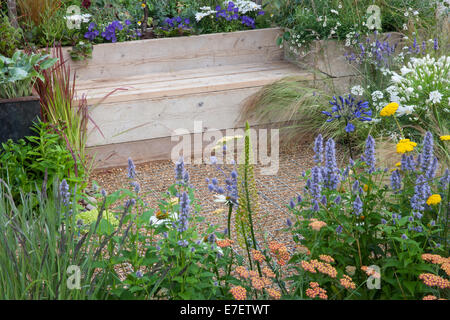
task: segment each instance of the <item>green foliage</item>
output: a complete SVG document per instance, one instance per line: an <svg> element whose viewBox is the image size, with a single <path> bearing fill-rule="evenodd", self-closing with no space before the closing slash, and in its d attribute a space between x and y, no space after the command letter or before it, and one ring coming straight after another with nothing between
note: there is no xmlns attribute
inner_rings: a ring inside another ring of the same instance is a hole
<svg viewBox="0 0 450 320"><path fill-rule="evenodd" d="M347 35L353 33L366 34L372 31L367 24L371 13L366 12L370 5L377 5L381 11L381 32L402 31L405 24L413 24L419 28L425 26L429 29L435 22L434 16L436 8L436 4L419 0L410 0L406 1L400 0L387 3L383 0L364 0L360 1L344 0L306 0L277 0L274 5L277 9L276 22L281 26L287 28L287 32L279 42L286 41L289 47L294 47L297 51L303 46L308 46L312 40L318 40L334 38L342 40L346 39Z"/></svg>
<svg viewBox="0 0 450 320"><path fill-rule="evenodd" d="M30 96L34 83L38 78L42 78L40 71L50 68L57 60L54 58L49 58L49 55L43 54L27 54L22 51L16 51L11 58L0 55L0 98L9 99L17 97Z"/></svg>
<svg viewBox="0 0 450 320"><path fill-rule="evenodd" d="M23 300L39 300L104 299L107 295L107 288L103 278L95 276L96 260L103 248L102 244L109 235L99 235L98 231L100 223L105 221L100 213L96 222L87 233L81 234L79 227L72 214L80 209L77 204L77 196L70 197L71 203L66 205L62 201L58 191L59 184L57 180L52 181L53 189L52 195L48 196L45 191L41 192L39 188L30 193L21 192L18 200L14 201L10 189L0 177L0 263L1 267L0 280L1 290L0 299ZM80 275L80 284L76 280L76 275ZM77 190L70 190L73 194L77 195Z"/></svg>
<svg viewBox="0 0 450 320"><path fill-rule="evenodd" d="M72 50L69 51L70 57L71 55L72 60L77 61L81 61L92 58L93 45L89 42L80 41L75 45L73 46Z"/></svg>
<svg viewBox="0 0 450 320"><path fill-rule="evenodd" d="M2 15L0 12L0 34L2 35L0 41L0 54L7 57L11 57L14 53L21 45L22 31L21 29L16 29L12 27L10 23L7 15Z"/></svg>
<svg viewBox="0 0 450 320"><path fill-rule="evenodd" d="M52 184L55 179L61 180L64 178L69 177L68 181L73 185L77 182L80 186L84 175L81 167L75 175L76 165L73 156L66 146L65 142L59 134L53 131L52 127L42 122L37 124L33 128L37 135L27 137L15 143L11 140L1 145L0 152L0 177L9 185L10 193L16 201L20 198L21 192L28 194L39 188L44 191L49 193L54 189Z"/></svg>
<svg viewBox="0 0 450 320"><path fill-rule="evenodd" d="M340 185L335 189L322 187L322 197L317 210L313 209L315 200L310 196L311 187L306 187L306 196L292 210L297 219L292 231L295 241L309 249L312 257L323 253L332 256L336 262L334 266L341 271L351 266L357 269L353 279L356 283L363 284L353 292L354 298L365 299L420 299L431 290L417 279L421 273L432 272L433 268L421 259L422 253L434 253L448 255L446 244L448 240L446 231L448 222L446 204L449 200L448 184L439 183L440 176L426 182L431 188L431 193L440 195L443 199L439 204L427 205L420 218L411 207L411 200L418 190L417 179L424 172L395 169L401 176L401 189L394 191L386 183L388 171L378 170L368 174L368 165L362 161L357 161L354 165L347 168L348 176L342 175ZM366 273L360 268L373 265L379 266L381 274L381 290L367 290L365 283L368 279ZM356 212L355 205L357 198L361 200L362 208L360 213ZM322 283L329 293L334 289L329 282ZM313 228L313 218L324 225L320 228ZM437 291L437 296L445 297L445 290ZM310 172L308 171L304 180L311 179ZM311 279L317 279L310 273L305 274Z"/></svg>

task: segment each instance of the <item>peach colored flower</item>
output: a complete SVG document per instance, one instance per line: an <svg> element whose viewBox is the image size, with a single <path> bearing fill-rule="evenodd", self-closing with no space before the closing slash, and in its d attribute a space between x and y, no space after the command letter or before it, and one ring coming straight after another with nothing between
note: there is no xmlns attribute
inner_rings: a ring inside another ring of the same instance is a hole
<svg viewBox="0 0 450 320"><path fill-rule="evenodd" d="M281 292L278 290L271 288L267 288L266 290L271 297L277 300L281 298Z"/></svg>
<svg viewBox="0 0 450 320"><path fill-rule="evenodd" d="M321 221L314 221L309 224L309 225L312 229L316 231L320 231L321 228L327 226L327 224L325 222Z"/></svg>
<svg viewBox="0 0 450 320"><path fill-rule="evenodd" d="M252 256L255 261L262 263L265 259L264 255L258 250L252 249Z"/></svg>
<svg viewBox="0 0 450 320"><path fill-rule="evenodd" d="M442 289L450 288L450 281L439 276L429 273L424 273L419 275L419 279L426 285L430 287L438 287Z"/></svg>
<svg viewBox="0 0 450 320"><path fill-rule="evenodd" d="M240 286L237 286L230 289L230 292L233 296L235 300L245 300L246 298L246 289Z"/></svg>

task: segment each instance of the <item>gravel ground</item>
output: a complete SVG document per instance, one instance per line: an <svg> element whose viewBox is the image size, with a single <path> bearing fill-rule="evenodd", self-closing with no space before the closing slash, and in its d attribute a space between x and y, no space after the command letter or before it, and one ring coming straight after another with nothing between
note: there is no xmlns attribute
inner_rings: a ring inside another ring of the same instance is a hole
<svg viewBox="0 0 450 320"><path fill-rule="evenodd" d="M303 143L287 151L281 152L279 169L277 175L260 175L259 165L255 165L255 179L259 196L259 213L255 219L256 228L259 232L258 238L261 239L262 233L267 233L269 241L274 240L283 242L290 246L294 245L290 242L291 237L288 233L280 231L286 227L286 221L289 216L289 212L286 206L291 198L295 197L302 192L303 182L299 178L302 172L314 167L312 146L310 142ZM186 165L186 169L189 173L191 182L196 188L195 194L202 207L200 214L206 218L203 226L199 226L200 231L208 225L213 224L218 225L220 230L224 230L226 226L227 214L225 205L214 202L214 198L207 188L206 178L217 177L222 184L224 183L221 174L215 166L205 164L199 165ZM170 161L155 161L147 163L136 165L137 179L141 186L141 192L145 195L144 199L151 207L155 208L160 197L174 181L174 164ZM93 172L90 181L94 180L109 193L121 188L130 188L129 181L127 177L127 168L125 167ZM223 165L224 169L231 169L232 165Z"/></svg>

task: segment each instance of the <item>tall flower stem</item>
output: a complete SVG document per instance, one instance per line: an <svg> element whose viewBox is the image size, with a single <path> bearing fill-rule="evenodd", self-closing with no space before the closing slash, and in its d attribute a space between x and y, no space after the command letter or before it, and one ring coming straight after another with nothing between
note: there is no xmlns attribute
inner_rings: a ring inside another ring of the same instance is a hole
<svg viewBox="0 0 450 320"><path fill-rule="evenodd" d="M231 202L229 205L228 215L227 226L228 238L231 239L231 217L233 208L233 204Z"/></svg>

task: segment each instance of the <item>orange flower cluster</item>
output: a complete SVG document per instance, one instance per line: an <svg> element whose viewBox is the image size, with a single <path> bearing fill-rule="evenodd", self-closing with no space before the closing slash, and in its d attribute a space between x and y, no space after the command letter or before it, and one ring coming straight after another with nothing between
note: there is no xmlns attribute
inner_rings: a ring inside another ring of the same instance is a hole
<svg viewBox="0 0 450 320"><path fill-rule="evenodd" d="M424 273L419 275L419 279L423 281L424 284L430 287L438 287L442 289L450 288L450 281L439 276L429 273Z"/></svg>
<svg viewBox="0 0 450 320"><path fill-rule="evenodd" d="M309 225L312 229L316 231L320 231L321 228L327 225L327 223L320 221L316 219L310 219L311 223Z"/></svg>
<svg viewBox="0 0 450 320"><path fill-rule="evenodd" d="M271 286L273 284L271 279L266 277L262 277L262 279L266 287L267 288Z"/></svg>
<svg viewBox="0 0 450 320"><path fill-rule="evenodd" d="M369 276L373 276L375 278L380 278L381 276L380 274L373 269L369 267L365 266L362 266L361 269L362 270Z"/></svg>
<svg viewBox="0 0 450 320"><path fill-rule="evenodd" d="M220 248L231 247L234 242L234 241L230 239L226 239L222 240L219 239L215 241Z"/></svg>
<svg viewBox="0 0 450 320"><path fill-rule="evenodd" d="M251 280L252 287L257 290L262 290L265 286L265 282L258 276L254 277L252 277Z"/></svg>
<svg viewBox="0 0 450 320"><path fill-rule="evenodd" d="M281 298L281 292L278 290L271 288L267 288L266 291L268 292L269 296L277 300Z"/></svg>
<svg viewBox="0 0 450 320"><path fill-rule="evenodd" d="M433 295L426 295L428 296L424 296L422 300L437 300L437 297Z"/></svg>
<svg viewBox="0 0 450 320"><path fill-rule="evenodd" d="M246 289L240 286L237 286L230 289L230 292L233 296L235 300L245 300L246 298Z"/></svg>
<svg viewBox="0 0 450 320"><path fill-rule="evenodd" d="M335 262L334 258L328 255L319 255L319 259L326 262L331 263Z"/></svg>
<svg viewBox="0 0 450 320"><path fill-rule="evenodd" d="M277 263L281 266L283 266L286 264L290 257L289 253L285 245L279 243L275 241L271 241L269 244L269 248L271 252L275 255L277 259Z"/></svg>
<svg viewBox="0 0 450 320"><path fill-rule="evenodd" d="M356 289L356 285L355 284L352 280L348 275L343 275L343 279L342 277L340 280L341 285L347 289Z"/></svg>
<svg viewBox="0 0 450 320"><path fill-rule="evenodd" d="M257 271L252 270L250 271L249 272L250 277L258 277L259 275Z"/></svg>
<svg viewBox="0 0 450 320"><path fill-rule="evenodd" d="M262 272L266 277L271 278L275 278L276 275L275 274L270 268L266 267L265 266L262 270Z"/></svg>
<svg viewBox="0 0 450 320"><path fill-rule="evenodd" d="M258 250L252 249L252 256L255 261L262 263L265 259L264 255Z"/></svg>
<svg viewBox="0 0 450 320"><path fill-rule="evenodd" d="M236 267L235 271L241 278L246 279L249 277L249 273L247 269L246 268L242 266L237 266L239 267Z"/></svg>
<svg viewBox="0 0 450 320"><path fill-rule="evenodd" d="M450 263L450 258L445 258L439 255L435 254L422 254L421 259L422 257L422 260L433 263L433 264L437 264Z"/></svg>
<svg viewBox="0 0 450 320"><path fill-rule="evenodd" d="M325 289L321 288L317 282L310 282L310 289L309 287L306 291L306 295L311 298L316 298L316 296L317 296L325 301L328 297Z"/></svg>
<svg viewBox="0 0 450 320"><path fill-rule="evenodd" d="M441 265L440 267L446 274L450 276L450 258L445 258L439 255L435 254L422 254L422 260L433 263L433 264L437 264Z"/></svg>
<svg viewBox="0 0 450 320"><path fill-rule="evenodd" d="M449 276L450 276L450 262L446 262L441 265L441 269Z"/></svg>
<svg viewBox="0 0 450 320"><path fill-rule="evenodd" d="M337 270L332 266L328 263L323 262L316 260L318 259L313 259L308 262L309 261L301 261L301 265L303 269L307 271L312 273L316 273L317 271L323 274L325 274L331 277L332 278L336 278L337 274Z"/></svg>

